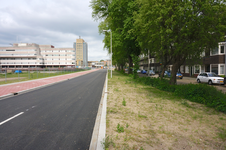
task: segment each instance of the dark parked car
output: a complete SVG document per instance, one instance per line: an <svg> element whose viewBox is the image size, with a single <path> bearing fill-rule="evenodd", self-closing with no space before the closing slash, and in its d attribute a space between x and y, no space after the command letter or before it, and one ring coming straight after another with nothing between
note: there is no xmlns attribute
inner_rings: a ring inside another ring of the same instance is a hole
<svg viewBox="0 0 226 150"><path fill-rule="evenodd" d="M164 76L169 77L171 77L171 72L169 71L165 71Z"/></svg>
<svg viewBox="0 0 226 150"><path fill-rule="evenodd" d="M177 72L176 77L177 78L183 79L183 75L179 72Z"/></svg>
<svg viewBox="0 0 226 150"><path fill-rule="evenodd" d="M141 70L142 75L143 74L146 74L146 70Z"/></svg>
<svg viewBox="0 0 226 150"><path fill-rule="evenodd" d="M169 71L165 71L164 73L164 77L170 77L171 76L171 72ZM160 72L159 75L160 78L162 72Z"/></svg>

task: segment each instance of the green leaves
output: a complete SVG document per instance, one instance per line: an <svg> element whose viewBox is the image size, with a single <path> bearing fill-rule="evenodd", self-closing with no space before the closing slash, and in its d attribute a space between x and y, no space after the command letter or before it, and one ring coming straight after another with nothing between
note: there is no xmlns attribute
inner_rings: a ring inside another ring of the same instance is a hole
<svg viewBox="0 0 226 150"><path fill-rule="evenodd" d="M173 72L178 70L178 68L190 55L190 58L200 58L200 54L204 51L204 47L215 48L221 40L225 33L226 23L225 11L226 9L224 1L203 1L199 0L193 1L188 0L184 1L178 1L166 0L162 1L156 0L148 1L150 0L136 0L140 2L140 7L139 12L134 15L135 21L135 29L139 32L138 36L138 40L142 41L140 46L150 49L151 52L155 53L155 56L159 58L166 58L163 62L164 67L168 63L171 57L172 62L173 66ZM171 80L175 80L173 73Z"/></svg>
<svg viewBox="0 0 226 150"><path fill-rule="evenodd" d="M92 0L90 6L93 10L92 14L94 19L98 19L103 21L99 24L99 33L103 34L103 30L105 30L110 29L112 33L112 40L113 62L119 66L123 65L127 62L129 63L129 67L132 67L133 63L130 54L139 55L140 53L140 48L137 39L136 33L134 29L134 20L133 15L139 8L136 1L126 0L120 1L122 0ZM109 33L104 32L105 36L105 37L103 41L105 44L105 48L110 50Z"/></svg>

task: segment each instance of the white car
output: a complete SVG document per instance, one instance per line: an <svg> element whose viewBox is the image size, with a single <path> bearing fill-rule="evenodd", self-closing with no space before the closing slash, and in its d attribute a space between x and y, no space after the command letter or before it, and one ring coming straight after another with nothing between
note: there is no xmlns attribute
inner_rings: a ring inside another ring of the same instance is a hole
<svg viewBox="0 0 226 150"><path fill-rule="evenodd" d="M205 73L200 73L197 77L197 82L199 83L203 82L204 83L208 83L209 85L216 84L220 84L224 85L224 78L220 77L216 74L211 72L212 73L208 72L203 72Z"/></svg>
<svg viewBox="0 0 226 150"><path fill-rule="evenodd" d="M155 75L155 72L153 70L149 70L149 75ZM148 71L147 70L146 75L148 75Z"/></svg>
<svg viewBox="0 0 226 150"><path fill-rule="evenodd" d="M138 68L137 73L141 73L141 69L140 71Z"/></svg>

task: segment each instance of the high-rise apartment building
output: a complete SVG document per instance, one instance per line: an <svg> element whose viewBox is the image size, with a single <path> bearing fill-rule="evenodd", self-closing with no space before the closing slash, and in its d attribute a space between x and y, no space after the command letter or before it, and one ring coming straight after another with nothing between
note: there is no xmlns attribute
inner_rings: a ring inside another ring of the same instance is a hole
<svg viewBox="0 0 226 150"><path fill-rule="evenodd" d="M76 52L76 66L83 67L87 67L88 65L88 45L83 39L79 38L78 40L77 38L75 43L74 41L74 48Z"/></svg>

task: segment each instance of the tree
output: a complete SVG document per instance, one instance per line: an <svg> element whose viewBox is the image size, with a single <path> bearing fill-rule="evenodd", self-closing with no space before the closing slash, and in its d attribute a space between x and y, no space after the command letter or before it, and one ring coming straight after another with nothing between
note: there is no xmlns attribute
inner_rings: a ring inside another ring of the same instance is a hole
<svg viewBox="0 0 226 150"><path fill-rule="evenodd" d="M225 29L225 1L222 0L218 1L188 0L183 1L173 0L151 0L153 1L145 0L137 0L140 5L139 13L135 14L135 24L136 28L140 28L140 34L138 35L138 39L144 39L143 43L149 47L152 53L153 53L159 58L166 59L170 60L173 65L170 82L172 84L176 84L176 73L185 60L189 58L199 58L204 50L208 48L213 48L217 46L218 42L222 40L224 36ZM166 63L169 61L165 61Z"/></svg>
<svg viewBox="0 0 226 150"><path fill-rule="evenodd" d="M110 29L112 33L112 39L113 45L112 49L114 62L118 64L119 64L119 66L125 65L126 62L129 62L129 68L133 67L133 64L131 54L137 55L137 57L140 53L140 48L138 43L136 40L136 35L133 31L134 23L133 13L139 9L139 8L134 0L123 0L125 1L117 0L112 0L111 2L106 0L92 0L90 6L92 7L93 11L92 15L95 20L99 20L98 19L102 21L99 25L99 32L103 34L103 30L105 30ZM105 31L105 37L103 41L104 41L105 45L104 47L110 50L109 33ZM129 73L133 73L131 69L129 69Z"/></svg>
<svg viewBox="0 0 226 150"><path fill-rule="evenodd" d="M129 64L129 74L132 73L133 62L132 59L131 55L135 55L137 56L139 55L141 50L137 40L136 41L137 37L133 29L134 27L134 20L133 16L134 12L138 11L139 9L138 5L137 5L136 1L132 0L122 0L124 1L118 0L113 0L109 6L109 10L108 8L110 21L109 25L110 29L116 34L117 34L118 38L119 39L121 44L120 47L120 51L123 51L124 56L127 56Z"/></svg>

